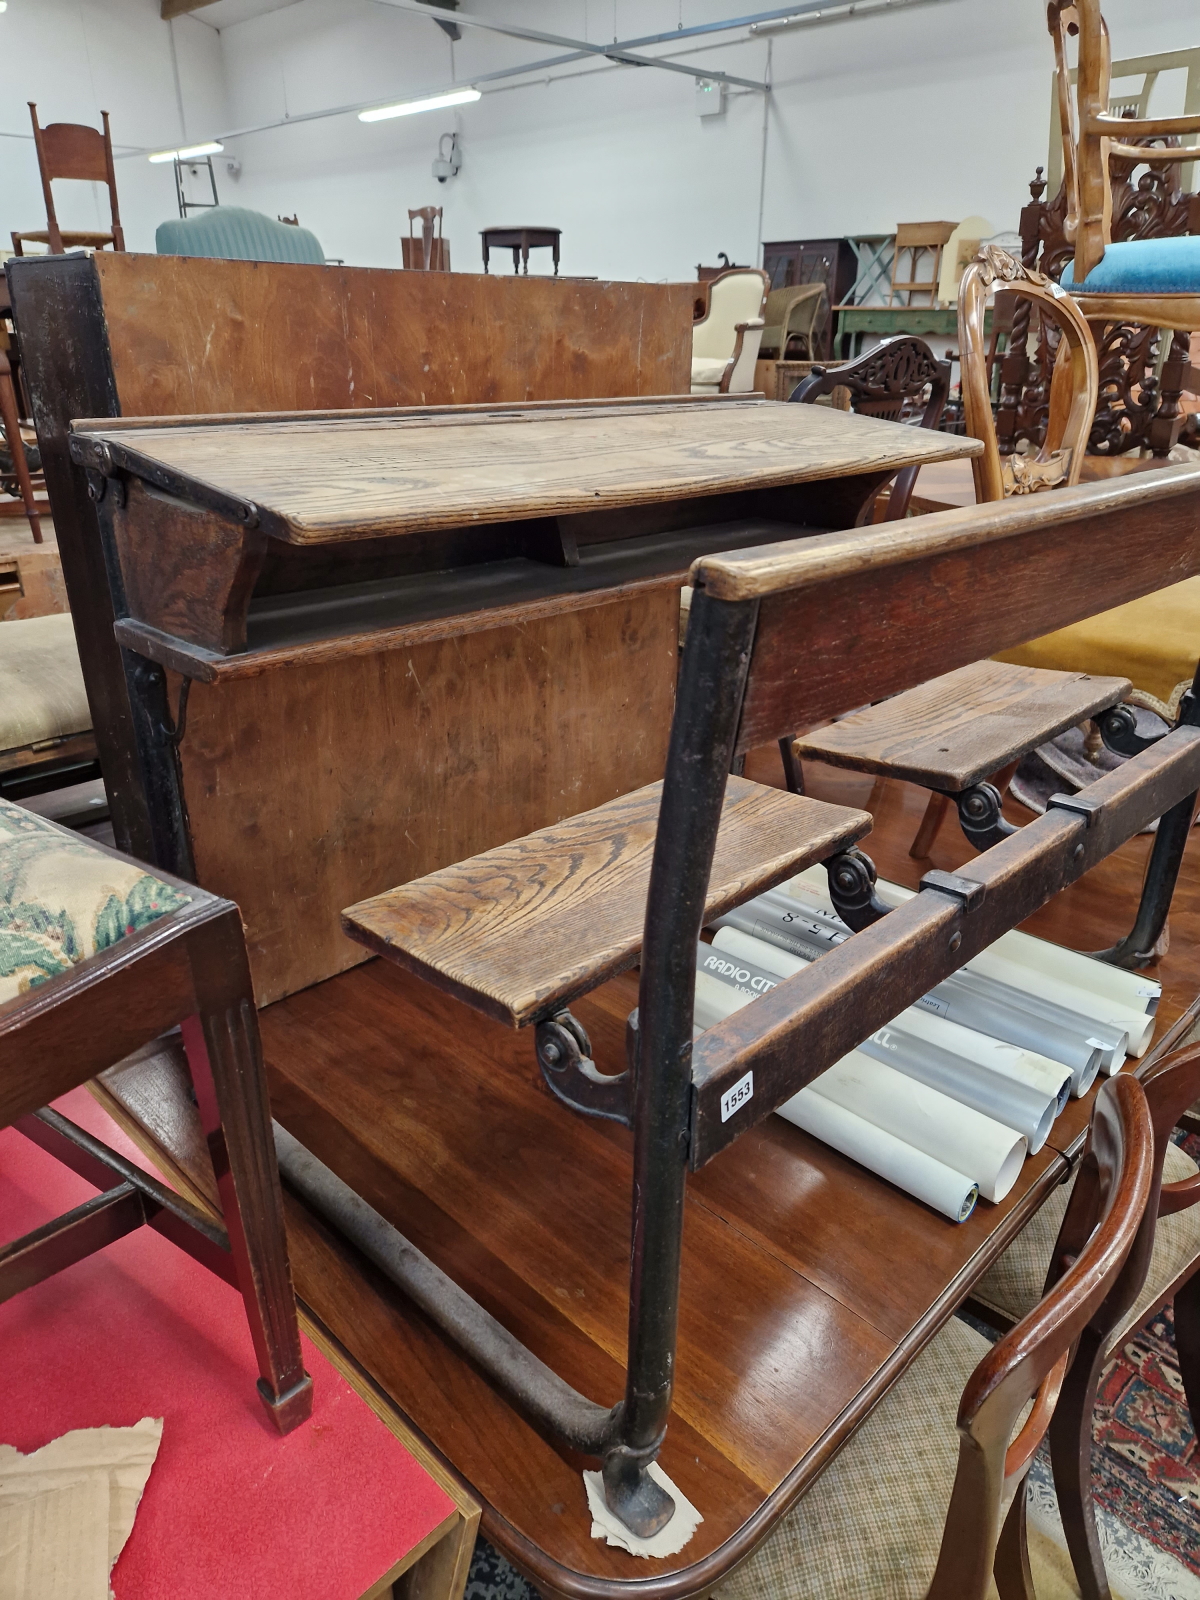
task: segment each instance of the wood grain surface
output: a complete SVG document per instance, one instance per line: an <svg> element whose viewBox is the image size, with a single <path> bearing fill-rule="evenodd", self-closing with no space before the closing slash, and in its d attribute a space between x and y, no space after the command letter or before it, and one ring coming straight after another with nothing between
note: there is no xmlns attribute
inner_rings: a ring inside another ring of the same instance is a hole
<svg viewBox="0 0 1200 1600"><path fill-rule="evenodd" d="M121 410L128 416L218 412L304 410L688 392L694 285L569 281L121 254L95 258Z"/></svg>
<svg viewBox="0 0 1200 1600"><path fill-rule="evenodd" d="M87 432L89 447L106 446L133 471L202 497L204 492L254 507L267 533L291 543L319 543L656 503L744 488L761 488L865 474L972 454L975 442L817 407L785 407L764 401L745 405L682 405L527 413L459 413L448 417L303 419L272 423L229 423Z"/></svg>
<svg viewBox="0 0 1200 1600"><path fill-rule="evenodd" d="M550 1013L635 962L640 951L662 786L658 781L591 810L348 908L342 922L349 935L489 1015L517 1028ZM705 902L708 914L715 917L862 837L871 827L868 815L791 795L730 776Z"/></svg>
<svg viewBox="0 0 1200 1600"><path fill-rule="evenodd" d="M227 683L193 683L180 759L198 880L235 898L243 912L257 998L262 1005L365 959L365 952L341 933L342 908L639 788L662 775L673 702L677 654L678 590L670 586L547 615L517 616L486 632L442 636L369 654L287 667Z"/></svg>
<svg viewBox="0 0 1200 1600"><path fill-rule="evenodd" d="M977 661L796 739L796 754L865 772L879 773L940 789L959 790L988 777L1014 759L1124 698L1131 688L1129 680L1022 667L987 660Z"/></svg>
<svg viewBox="0 0 1200 1600"><path fill-rule="evenodd" d="M747 750L917 684L1200 572L1200 468L1185 465L1040 496L914 518L898 533L874 529L794 541L758 556L745 552L700 560L692 572L752 595L765 584L737 747Z"/></svg>
<svg viewBox="0 0 1200 1600"><path fill-rule="evenodd" d="M958 1228L785 1123L769 1118L688 1183L677 1412L668 1429L663 1465L706 1516L694 1542L670 1562L635 1561L591 1539L577 1460L556 1452L365 1263L288 1196L289 1243L298 1291L430 1442L484 1498L483 1531L550 1596L652 1600L705 1595L798 1496L1068 1170L1054 1148L1076 1149L1091 1097L1070 1103L1040 1155L1026 1162L1015 1192L999 1207L983 1204ZM571 1116L538 1087L530 1043L387 964L375 961L272 1007L261 1017L277 1115L558 1369L600 1401L620 1393L627 1267L629 1141L624 1129ZM923 790L806 762L809 792L833 804L872 810L877 823L867 846L882 875L911 888L929 866L958 871L974 854L956 826L940 830L928 862L907 855L926 802ZM1137 837L1039 911L1025 930L1088 950L1109 944L1131 920L1151 840ZM1200 857L1187 856L1173 912L1155 1049L1200 987ZM636 975L625 973L575 1004L604 1071L622 1064L624 1020L637 999ZM168 1142L186 1150L190 1110L144 1082L137 1106ZM782 784L778 751L754 752L746 767L753 781ZM1011 820L1029 821L1011 800Z"/></svg>

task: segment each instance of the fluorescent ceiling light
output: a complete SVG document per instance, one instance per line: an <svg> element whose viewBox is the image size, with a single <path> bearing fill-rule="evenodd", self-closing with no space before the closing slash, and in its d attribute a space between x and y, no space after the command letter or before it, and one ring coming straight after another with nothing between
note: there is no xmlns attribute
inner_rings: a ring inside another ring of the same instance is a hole
<svg viewBox="0 0 1200 1600"><path fill-rule="evenodd" d="M220 153L225 149L221 143L215 141L175 150L162 151L151 154L148 158L151 163L163 163L202 157Z"/></svg>
<svg viewBox="0 0 1200 1600"><path fill-rule="evenodd" d="M481 91L472 87L432 96L359 112L359 121L371 122L474 102L481 98Z"/></svg>

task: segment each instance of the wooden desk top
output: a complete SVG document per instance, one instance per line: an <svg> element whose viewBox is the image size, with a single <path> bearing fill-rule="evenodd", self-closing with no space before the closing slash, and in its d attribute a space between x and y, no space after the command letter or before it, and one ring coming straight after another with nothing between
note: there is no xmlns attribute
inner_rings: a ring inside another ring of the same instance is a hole
<svg viewBox="0 0 1200 1600"><path fill-rule="evenodd" d="M684 498L897 470L912 464L956 459L980 453L978 442L813 406L784 407L759 399L669 397L661 400L594 404L221 418L148 419L142 423L77 422L73 452L89 465L115 464L169 492L225 513L289 543L307 545L661 503Z"/></svg>

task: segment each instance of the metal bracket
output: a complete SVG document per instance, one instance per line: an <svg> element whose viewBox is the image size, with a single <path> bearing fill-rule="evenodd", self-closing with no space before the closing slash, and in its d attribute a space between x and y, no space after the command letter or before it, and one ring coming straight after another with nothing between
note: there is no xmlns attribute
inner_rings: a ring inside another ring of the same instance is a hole
<svg viewBox="0 0 1200 1600"><path fill-rule="evenodd" d="M876 869L869 857L855 846L826 859L822 864L826 868L831 902L839 917L855 932L861 931L879 920L892 909L875 894Z"/></svg>
<svg viewBox="0 0 1200 1600"><path fill-rule="evenodd" d="M979 851L985 850L1016 832L1017 828L1002 816L1002 796L995 786L986 782L980 782L950 796L956 803L961 828L968 841Z"/></svg>
<svg viewBox="0 0 1200 1600"><path fill-rule="evenodd" d="M536 1055L544 1079L554 1095L571 1108L584 1114L631 1125L633 1072L629 1069L615 1076L600 1073L592 1057L592 1048L586 1031L567 1009L563 1009L537 1024L535 1038Z"/></svg>
<svg viewBox="0 0 1200 1600"><path fill-rule="evenodd" d="M969 913L979 908L985 898L986 886L982 883L964 876L935 869L924 874L919 884L919 891L932 890L952 896L959 900L964 913Z"/></svg>
<svg viewBox="0 0 1200 1600"><path fill-rule="evenodd" d="M1093 719L1099 729L1105 746L1114 753L1128 757L1138 754L1158 743L1165 733L1143 736L1136 732L1136 714L1133 707L1125 703L1120 703L1098 714Z"/></svg>
<svg viewBox="0 0 1200 1600"><path fill-rule="evenodd" d="M163 734L168 743L176 748L180 746L185 735L189 695L192 678L184 677L180 687L178 707L173 723L168 724L164 718Z"/></svg>
<svg viewBox="0 0 1200 1600"><path fill-rule="evenodd" d="M1089 830L1104 810L1104 802L1088 798L1086 791L1075 794L1056 794L1047 801L1046 810L1062 810L1082 817ZM1146 740L1143 745L1143 749L1155 741Z"/></svg>

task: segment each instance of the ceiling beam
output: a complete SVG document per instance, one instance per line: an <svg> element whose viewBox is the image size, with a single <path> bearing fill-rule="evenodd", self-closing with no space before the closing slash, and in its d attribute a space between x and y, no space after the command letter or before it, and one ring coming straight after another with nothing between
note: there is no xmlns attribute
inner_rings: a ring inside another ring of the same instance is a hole
<svg viewBox="0 0 1200 1600"><path fill-rule="evenodd" d="M702 71L667 58L637 55L617 41L607 46L541 31L526 26L472 16L457 9L454 22L461 27L472 27L506 36L565 48L580 54L602 57L619 64L657 68L711 81L720 82L765 93L768 87L765 83L712 70ZM428 7L419 0L376 0L394 9L417 15L428 15ZM791 10L784 10L783 15L791 15Z"/></svg>
<svg viewBox="0 0 1200 1600"><path fill-rule="evenodd" d="M176 17L190 13L215 2L212 0L161 0L160 13L162 20L170 20Z"/></svg>

